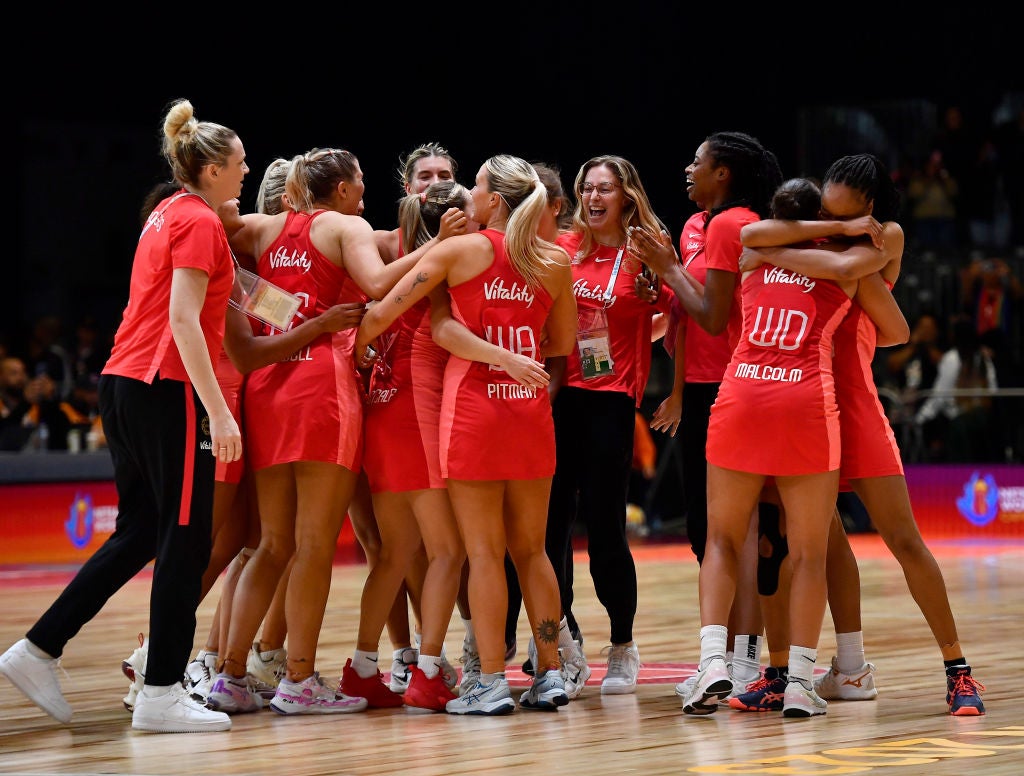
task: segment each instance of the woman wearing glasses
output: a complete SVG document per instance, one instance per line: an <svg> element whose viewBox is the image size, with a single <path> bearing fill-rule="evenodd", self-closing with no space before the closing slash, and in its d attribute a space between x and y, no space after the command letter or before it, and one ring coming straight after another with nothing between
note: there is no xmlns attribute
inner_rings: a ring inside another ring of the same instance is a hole
<svg viewBox="0 0 1024 776"><path fill-rule="evenodd" d="M556 470L552 486L547 528L547 552L558 577L564 618L562 639L574 639L578 651L583 639L572 613L572 532L577 517L586 525L591 574L597 595L611 619L608 670L601 687L604 694L634 693L640 664L639 650L632 636L637 603L636 570L626 535L626 504L632 461L636 408L640 404L650 370L652 317L659 311L668 312L671 293L662 293L654 306L638 295L635 281L643 266L626 248L627 228L638 225L659 233L665 227L654 213L634 165L620 156L596 156L582 165L574 182L578 201L571 230L556 241L572 258L573 285L578 311L577 341L565 361L564 375L552 375L552 382L562 379L553 403L556 438ZM566 689L571 698L579 694L589 673L584 663L566 677Z"/></svg>

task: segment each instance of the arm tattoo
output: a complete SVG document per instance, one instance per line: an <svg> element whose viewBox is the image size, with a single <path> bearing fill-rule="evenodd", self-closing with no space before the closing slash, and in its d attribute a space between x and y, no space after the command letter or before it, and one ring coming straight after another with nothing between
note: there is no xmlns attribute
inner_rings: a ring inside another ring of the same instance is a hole
<svg viewBox="0 0 1024 776"><path fill-rule="evenodd" d="M421 283L426 282L428 278L427 274L423 272L418 272L408 292L406 293L410 293ZM401 304L404 298L404 294L399 294L395 299L396 304Z"/></svg>

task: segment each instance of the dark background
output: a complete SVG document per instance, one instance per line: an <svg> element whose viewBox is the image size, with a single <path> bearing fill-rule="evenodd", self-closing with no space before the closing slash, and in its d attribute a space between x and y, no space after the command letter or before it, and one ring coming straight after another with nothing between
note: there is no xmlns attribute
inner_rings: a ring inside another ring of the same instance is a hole
<svg viewBox="0 0 1024 776"><path fill-rule="evenodd" d="M990 123L1000 105L1021 96L1020 38L1007 16L983 6L963 10L780 5L752 7L666 2L622 4L605 9L584 3L490 5L487 17L471 8L394 4L378 7L302 6L253 20L253 9L171 7L153 21L125 30L136 19L105 19L100 11L76 20L46 9L18 33L29 37L7 69L13 91L8 100L8 128L13 130L15 252L4 260L11 304L1 333L17 343L40 315L59 314L67 336L82 315L94 315L103 327L116 328L125 299L142 198L168 172L159 152L164 111L173 98L189 97L199 118L223 123L240 133L251 169L243 195L243 211L252 210L263 168L275 156L290 156L317 146L345 146L359 157L367 185L365 217L378 229L395 226L398 158L425 140L442 142L459 161L458 179L470 185L481 160L497 152L559 164L568 188L581 164L595 154L618 153L635 162L658 214L676 234L694 207L685 196L683 171L706 134L721 130L747 130L778 155L785 175L822 174L829 161L844 153L874 150L895 167L904 156L922 153L945 105L960 104L970 122Z"/></svg>

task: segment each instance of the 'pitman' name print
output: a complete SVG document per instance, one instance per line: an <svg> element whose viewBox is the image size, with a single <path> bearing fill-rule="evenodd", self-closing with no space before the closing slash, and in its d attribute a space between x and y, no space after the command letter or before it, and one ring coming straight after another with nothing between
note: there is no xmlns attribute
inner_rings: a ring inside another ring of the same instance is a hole
<svg viewBox="0 0 1024 776"><path fill-rule="evenodd" d="M532 387L528 387L513 383L489 383L487 386L487 397L493 399L535 399L537 396L537 389Z"/></svg>

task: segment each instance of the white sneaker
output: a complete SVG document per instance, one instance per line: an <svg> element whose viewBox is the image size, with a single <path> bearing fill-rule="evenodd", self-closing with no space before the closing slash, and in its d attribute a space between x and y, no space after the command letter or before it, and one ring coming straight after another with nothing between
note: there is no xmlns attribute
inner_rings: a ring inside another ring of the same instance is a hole
<svg viewBox="0 0 1024 776"><path fill-rule="evenodd" d="M470 692L477 684L481 676L481 663L479 653L471 649L464 642L462 660L462 675L459 695Z"/></svg>
<svg viewBox="0 0 1024 776"><path fill-rule="evenodd" d="M258 711L264 707L263 697L259 694L257 686L258 680L248 674L243 677L235 677L227 673L218 673L205 699L205 704L210 708L230 714Z"/></svg>
<svg viewBox="0 0 1024 776"><path fill-rule="evenodd" d="M144 677L148 655L148 639L139 632L138 637L140 646L134 650L130 657L122 661L122 672L130 681L128 692L123 699L123 704L126 710L132 711L138 694L144 686Z"/></svg>
<svg viewBox="0 0 1024 776"><path fill-rule="evenodd" d="M286 715L307 714L329 714L358 712L366 709L368 705L367 698L346 695L339 690L335 691L325 685L317 672L297 684L284 677L278 685L277 691L269 707L277 713Z"/></svg>
<svg viewBox="0 0 1024 776"><path fill-rule="evenodd" d="M640 668L640 657L637 645L635 641L632 645L611 645L601 652L608 652L608 663L607 672L601 684L601 694L630 694L635 692Z"/></svg>
<svg viewBox="0 0 1024 776"><path fill-rule="evenodd" d="M219 654L205 650L200 650L192 661L186 666L184 685L194 699L201 703L205 703L217 675L216 665Z"/></svg>
<svg viewBox="0 0 1024 776"><path fill-rule="evenodd" d="M684 713L696 715L714 714L723 698L728 698L733 689L733 683L724 659L716 658L711 660L705 668L692 677L692 685L685 687L689 680L680 684L687 690L683 698L683 709Z"/></svg>
<svg viewBox="0 0 1024 776"><path fill-rule="evenodd" d="M689 677L682 682L675 685L674 692L682 698L684 698L691 694L697 680L696 674Z"/></svg>
<svg viewBox="0 0 1024 776"><path fill-rule="evenodd" d="M786 686L784 698L783 716L790 718L804 718L812 716L826 714L827 704L813 689L808 690L799 682L791 679Z"/></svg>
<svg viewBox="0 0 1024 776"><path fill-rule="evenodd" d="M412 647L407 647L393 651L393 660L390 674L389 687L392 692L401 694L405 692L411 679L411 667L418 665L418 651Z"/></svg>
<svg viewBox="0 0 1024 776"><path fill-rule="evenodd" d="M559 648L559 655L566 693L570 699L575 699L581 694L592 673L580 643L573 639L573 647Z"/></svg>
<svg viewBox="0 0 1024 776"><path fill-rule="evenodd" d="M28 639L22 639L9 648L0 658L0 671L23 693L34 703L55 719L63 723L68 723L72 716L72 709L63 696L56 670L59 665L59 659L38 658L28 650Z"/></svg>
<svg viewBox="0 0 1024 776"><path fill-rule="evenodd" d="M516 703L511 694L510 687L506 678L496 677L486 686L480 680L471 688L458 697L447 702L445 708L448 714L467 715L477 715L488 716L509 714L515 711Z"/></svg>
<svg viewBox="0 0 1024 776"><path fill-rule="evenodd" d="M449 690L453 690L459 683L459 674L456 668L449 662L442 649L440 668L440 672L443 677L443 681Z"/></svg>
<svg viewBox="0 0 1024 776"><path fill-rule="evenodd" d="M276 687L286 672L287 654L285 647L260 652L258 642L253 644L247 658L247 673L255 677L263 684Z"/></svg>
<svg viewBox="0 0 1024 776"><path fill-rule="evenodd" d="M748 681L742 681L734 676L732 670L732 663L728 662L726 664L733 683L733 688L731 692L720 700L721 705L729 705L729 700L738 696L746 692L750 685L758 681L761 675L760 673L752 679ZM692 692L697 680L697 674L689 677L682 682L675 685L675 693L683 699Z"/></svg>
<svg viewBox="0 0 1024 776"><path fill-rule="evenodd" d="M168 733L183 733L227 731L231 729L231 721L227 714L209 709L193 699L181 684L174 684L167 693L156 697L150 697L145 689L137 696L132 718L132 729Z"/></svg>
<svg viewBox="0 0 1024 776"><path fill-rule="evenodd" d="M855 671L850 673L841 672L838 667L837 657L833 656L829 672L816 679L813 684L814 691L821 699L832 700L874 700L878 694L875 686L874 677L875 666L867 662Z"/></svg>

